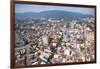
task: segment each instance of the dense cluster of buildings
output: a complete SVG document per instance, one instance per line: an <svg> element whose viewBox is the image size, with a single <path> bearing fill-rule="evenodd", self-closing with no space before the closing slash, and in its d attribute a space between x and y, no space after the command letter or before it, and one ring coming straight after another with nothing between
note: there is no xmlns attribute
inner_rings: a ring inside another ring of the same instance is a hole
<svg viewBox="0 0 100 69"><path fill-rule="evenodd" d="M84 20L79 22L76 20L69 21L68 23L63 20L64 19L59 20L55 19L49 19L45 21L37 23L36 24L33 20L34 23L27 23L17 24L16 22L15 31L15 39L16 37L15 46L16 44L15 53L15 64L19 66L20 65L29 65L46 64L64 63L82 62L85 62L94 61L95 57L95 51L94 34L94 23L93 18L91 19L85 19L84 17Z"/></svg>

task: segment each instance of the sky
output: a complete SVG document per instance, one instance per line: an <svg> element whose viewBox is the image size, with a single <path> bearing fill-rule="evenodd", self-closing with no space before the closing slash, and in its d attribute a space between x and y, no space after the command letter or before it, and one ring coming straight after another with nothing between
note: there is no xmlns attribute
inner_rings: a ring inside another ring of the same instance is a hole
<svg viewBox="0 0 100 69"><path fill-rule="evenodd" d="M33 5L27 4L15 4L15 13L19 13L32 12L40 12L44 11L57 10L67 11L74 12L78 12L84 14L92 14L93 16L94 12L94 8L87 8L83 7L85 8L81 7L74 7L60 6L52 6L48 5L50 6L46 5L35 5L31 4Z"/></svg>

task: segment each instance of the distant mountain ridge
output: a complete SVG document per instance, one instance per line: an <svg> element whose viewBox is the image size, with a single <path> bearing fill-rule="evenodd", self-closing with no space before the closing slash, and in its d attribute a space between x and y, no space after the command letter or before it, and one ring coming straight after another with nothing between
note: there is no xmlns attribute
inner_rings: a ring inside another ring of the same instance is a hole
<svg viewBox="0 0 100 69"><path fill-rule="evenodd" d="M45 17L46 18L54 18L58 19L65 18L75 18L88 17L92 17L94 15L85 14L74 12L65 11L59 10L49 10L51 11L46 11L35 13L37 12L31 12L19 13L15 13L16 18L20 18L19 17L21 18L28 17L41 18Z"/></svg>

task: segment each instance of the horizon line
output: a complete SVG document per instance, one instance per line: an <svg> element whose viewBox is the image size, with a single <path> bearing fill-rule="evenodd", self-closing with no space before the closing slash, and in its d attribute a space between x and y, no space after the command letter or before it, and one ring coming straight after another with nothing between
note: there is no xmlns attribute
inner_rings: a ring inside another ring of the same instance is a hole
<svg viewBox="0 0 100 69"><path fill-rule="evenodd" d="M30 11L32 12L15 12L16 14L19 13L36 13L36 14L44 12L56 11L60 11L67 12L77 13L85 15L94 15L92 14L86 14L78 12L69 11L63 10L46 10L44 11L34 12Z"/></svg>

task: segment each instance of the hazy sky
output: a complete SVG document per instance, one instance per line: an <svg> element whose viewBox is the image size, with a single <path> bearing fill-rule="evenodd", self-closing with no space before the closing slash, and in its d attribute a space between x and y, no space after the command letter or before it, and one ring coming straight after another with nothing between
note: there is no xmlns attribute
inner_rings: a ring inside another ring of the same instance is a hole
<svg viewBox="0 0 100 69"><path fill-rule="evenodd" d="M61 6L55 6L41 5L37 5L23 4L16 4L15 7L15 12L18 13L31 12L39 12L53 10L61 10L74 12L78 12L84 14L92 14L93 16L94 12L94 8L85 8L81 7L83 8L79 7L69 7L65 6L67 7Z"/></svg>

